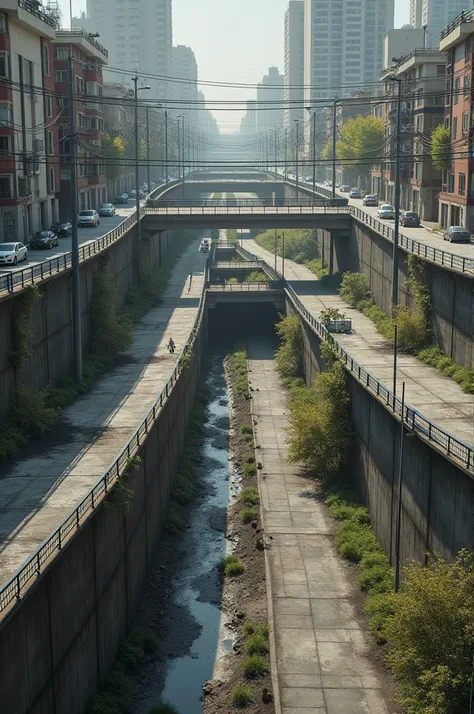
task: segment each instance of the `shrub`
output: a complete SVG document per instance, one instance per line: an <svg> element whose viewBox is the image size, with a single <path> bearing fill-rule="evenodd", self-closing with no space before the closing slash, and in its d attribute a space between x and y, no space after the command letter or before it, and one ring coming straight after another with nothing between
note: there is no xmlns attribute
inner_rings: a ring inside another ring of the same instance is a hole
<svg viewBox="0 0 474 714"><path fill-rule="evenodd" d="M255 457L252 455L250 455L246 457L244 461L247 464L255 464Z"/></svg>
<svg viewBox="0 0 474 714"><path fill-rule="evenodd" d="M370 527L353 521L345 521L340 526L336 535L335 541L338 549L344 557L354 562L359 562L366 553L370 551L379 551L380 547L375 535Z"/></svg>
<svg viewBox="0 0 474 714"><path fill-rule="evenodd" d="M239 281L238 280L236 277L232 277L227 279L226 280L226 284L230 285L234 284L238 284Z"/></svg>
<svg viewBox="0 0 474 714"><path fill-rule="evenodd" d="M339 290L339 294L344 301L355 307L362 301L372 300L372 292L371 292L367 276L362 273L345 272L342 277L342 282Z"/></svg>
<svg viewBox="0 0 474 714"><path fill-rule="evenodd" d="M168 533L172 534L184 530L185 525L178 508L176 504L172 502L169 507L166 516L164 524L164 530Z"/></svg>
<svg viewBox="0 0 474 714"><path fill-rule="evenodd" d="M262 271L252 271L245 279L245 283L268 283L270 280L268 276Z"/></svg>
<svg viewBox="0 0 474 714"><path fill-rule="evenodd" d="M320 259L314 259L306 262L306 266L316 275L318 279L320 279L328 275L328 269L323 267L322 260Z"/></svg>
<svg viewBox="0 0 474 714"><path fill-rule="evenodd" d="M397 323L398 329L398 346L401 351L413 354L420 350L426 343L429 337L429 329L426 321L423 315L418 312L414 312L407 307L398 307L395 312L395 319L393 324ZM392 327L392 334L389 338L393 341L394 332Z"/></svg>
<svg viewBox="0 0 474 714"><path fill-rule="evenodd" d="M346 314L341 312L336 308L327 308L321 312L319 317L323 325L327 326L328 328L332 320L340 320L345 318Z"/></svg>
<svg viewBox="0 0 474 714"><path fill-rule="evenodd" d="M263 636L268 642L269 634L269 628L267 625L257 624L251 621L246 621L243 627L243 632L246 637L257 633Z"/></svg>
<svg viewBox="0 0 474 714"><path fill-rule="evenodd" d="M370 594L365 603L365 608L369 616L369 624L376 637L377 641L382 644L386 642L385 627L389 617L393 614L393 601L391 592Z"/></svg>
<svg viewBox="0 0 474 714"><path fill-rule="evenodd" d="M252 487L248 487L243 489L240 495L240 500L247 505L250 506L256 505L260 501L258 490Z"/></svg>
<svg viewBox="0 0 474 714"><path fill-rule="evenodd" d="M166 702L162 702L150 710L149 714L180 714L178 709L172 704Z"/></svg>
<svg viewBox="0 0 474 714"><path fill-rule="evenodd" d="M245 659L243 666L244 676L248 679L256 679L261 678L265 676L269 673L269 665L267 661L263 656L259 655L251 655Z"/></svg>
<svg viewBox="0 0 474 714"><path fill-rule="evenodd" d="M244 464L244 470L243 468L244 473L244 477L253 477L257 475L257 467L253 464Z"/></svg>
<svg viewBox="0 0 474 714"><path fill-rule="evenodd" d="M281 257L283 253L283 231L285 235L285 257L299 263L304 263L318 257L318 253L317 246L313 231L309 229L285 229L285 231L277 230L276 237L276 253ZM275 252L275 230L269 230L257 235L255 239L258 245L273 253Z"/></svg>
<svg viewBox="0 0 474 714"><path fill-rule="evenodd" d="M465 368L458 365L451 358L446 355L437 347L432 346L424 349L419 352L417 356L420 360L438 369L445 375L450 377L459 384L463 391L467 393L474 393L474 370Z"/></svg>
<svg viewBox="0 0 474 714"><path fill-rule="evenodd" d="M402 692L401 703L410 712L429 712L435 714L457 714L466 710L472 673L472 650L474 599L474 557L472 553L461 551L454 563L448 563L439 555L432 556L427 567L415 562L404 569L403 589L393 597L393 614L388 618L385 630L389 647L389 660L400 682Z"/></svg>
<svg viewBox="0 0 474 714"><path fill-rule="evenodd" d="M248 434L253 435L253 427L250 425L246 424L246 425L241 426L241 432L243 435Z"/></svg>
<svg viewBox="0 0 474 714"><path fill-rule="evenodd" d="M222 562L221 567L224 572L226 576L231 576L229 577L237 576L243 573L245 569L245 567L241 560L235 555L229 555L224 558Z"/></svg>
<svg viewBox="0 0 474 714"><path fill-rule="evenodd" d="M234 706L240 707L244 707L248 705L253 699L253 693L251 687L248 685L242 683L235 686L232 690L232 699Z"/></svg>
<svg viewBox="0 0 474 714"><path fill-rule="evenodd" d="M371 567L363 568L359 578L359 584L362 590L367 591L372 591L376 590L380 592L385 592L389 591L393 588L394 576L393 572L387 568L385 564L378 564Z"/></svg>
<svg viewBox="0 0 474 714"><path fill-rule="evenodd" d="M248 636L245 642L245 651L247 655L266 655L269 650L268 638L267 638L258 632L255 633Z"/></svg>
<svg viewBox="0 0 474 714"><path fill-rule="evenodd" d="M253 521L258 517L258 513L256 509L251 507L246 507L242 509L241 514L241 518L244 523L249 523Z"/></svg>
<svg viewBox="0 0 474 714"><path fill-rule="evenodd" d="M281 343L276 353L276 362L278 371L282 377L296 377L300 376L302 368L303 340L303 334L299 317L295 316L283 317L276 327L277 335L279 336Z"/></svg>
<svg viewBox="0 0 474 714"><path fill-rule="evenodd" d="M13 412L13 420L16 426L28 436L37 437L41 436L46 432L51 430L58 418L58 411L54 408L48 406L47 401L50 394L49 387L41 390L35 390L21 385L16 389L15 402Z"/></svg>

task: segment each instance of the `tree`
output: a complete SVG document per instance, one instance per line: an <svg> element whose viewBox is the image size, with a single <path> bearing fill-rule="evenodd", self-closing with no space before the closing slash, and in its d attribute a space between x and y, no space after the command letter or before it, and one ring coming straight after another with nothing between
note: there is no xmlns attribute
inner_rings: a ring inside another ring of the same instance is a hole
<svg viewBox="0 0 474 714"><path fill-rule="evenodd" d="M452 151L451 146L451 136L450 131L441 124L433 130L431 137L431 153L434 167L438 170L441 171L449 169L451 165L451 155Z"/></svg>
<svg viewBox="0 0 474 714"><path fill-rule="evenodd" d="M114 181L121 175L123 168L123 162L126 152L126 143L124 137L120 135L114 135L110 133L106 133L102 140L102 146L106 168L106 174L109 181Z"/></svg>
<svg viewBox="0 0 474 714"><path fill-rule="evenodd" d="M383 149L384 133L383 120L372 115L366 116L359 116L350 119L342 125L341 137L337 143L336 155L345 168L353 169L359 175L367 176L373 164L379 160Z"/></svg>

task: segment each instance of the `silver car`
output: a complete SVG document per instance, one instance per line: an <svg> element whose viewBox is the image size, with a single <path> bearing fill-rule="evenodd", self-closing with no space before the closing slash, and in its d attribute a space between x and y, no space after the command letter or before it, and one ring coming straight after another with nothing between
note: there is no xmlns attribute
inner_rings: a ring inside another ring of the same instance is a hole
<svg viewBox="0 0 474 714"><path fill-rule="evenodd" d="M391 205L387 204L383 204L378 210L378 216L382 219L394 219L394 209Z"/></svg>
<svg viewBox="0 0 474 714"><path fill-rule="evenodd" d="M9 264L16 265L18 262L27 260L27 248L21 243L17 242L15 243L0 243L0 264Z"/></svg>
<svg viewBox="0 0 474 714"><path fill-rule="evenodd" d="M88 209L89 210L82 210L77 217L77 226L98 226L100 222L99 215L97 211Z"/></svg>

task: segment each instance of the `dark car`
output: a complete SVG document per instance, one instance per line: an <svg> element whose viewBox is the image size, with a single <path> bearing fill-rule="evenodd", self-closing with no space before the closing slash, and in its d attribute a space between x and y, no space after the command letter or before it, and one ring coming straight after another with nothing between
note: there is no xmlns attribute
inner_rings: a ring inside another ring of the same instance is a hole
<svg viewBox="0 0 474 714"><path fill-rule="evenodd" d="M99 216L104 217L110 217L115 215L115 207L110 203L103 203L99 208Z"/></svg>
<svg viewBox="0 0 474 714"><path fill-rule="evenodd" d="M68 221L61 222L59 221L54 223L53 223L50 229L56 236L61 237L59 236L69 237L72 233L72 224Z"/></svg>
<svg viewBox="0 0 474 714"><path fill-rule="evenodd" d="M32 249L51 249L55 246L59 246L59 241L57 235L51 231L39 231L34 234L29 243L29 247Z"/></svg>
<svg viewBox="0 0 474 714"><path fill-rule="evenodd" d="M464 227L460 226L450 226L444 233L444 240L447 240L451 242L455 242L470 243L470 234Z"/></svg>
<svg viewBox="0 0 474 714"><path fill-rule="evenodd" d="M126 204L128 203L128 196L125 192L124 194L119 194L113 198L113 205Z"/></svg>
<svg viewBox="0 0 474 714"><path fill-rule="evenodd" d="M408 227L420 227L420 218L417 212L406 211L400 214L400 225Z"/></svg>

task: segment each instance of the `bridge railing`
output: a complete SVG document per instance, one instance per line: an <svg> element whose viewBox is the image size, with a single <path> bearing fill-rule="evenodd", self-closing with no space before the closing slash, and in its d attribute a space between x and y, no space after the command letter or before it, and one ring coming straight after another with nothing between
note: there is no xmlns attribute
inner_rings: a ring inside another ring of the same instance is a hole
<svg viewBox="0 0 474 714"><path fill-rule="evenodd" d="M183 349L177 358L170 377L147 414L122 451L79 504L68 514L57 528L0 588L0 614L14 602L20 600L24 590L32 584L32 580L40 575L45 566L55 554L61 550L68 538L81 527L85 520L114 485L120 475L126 472L130 465L130 461L137 454L151 427L158 417L181 372L183 359L192 348L204 314L206 282L204 282L199 305L192 331ZM207 274L207 265L204 273Z"/></svg>
<svg viewBox="0 0 474 714"><path fill-rule="evenodd" d="M308 206L347 206L348 202L347 198L336 197L335 199L329 199L316 197L294 198L250 198L238 198L218 199L202 198L178 199L155 199L160 202L154 205L151 203L147 204L147 209L150 208L211 207L222 207L224 208L237 206L242 207L265 206L271 207L276 206L303 207Z"/></svg>
<svg viewBox="0 0 474 714"><path fill-rule="evenodd" d="M247 283L248 282L238 283L211 283L207 289L211 292L262 292L274 290L281 288L281 281L275 284L272 280L271 282Z"/></svg>

